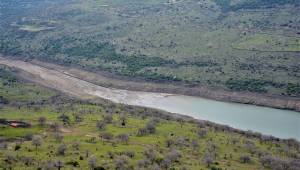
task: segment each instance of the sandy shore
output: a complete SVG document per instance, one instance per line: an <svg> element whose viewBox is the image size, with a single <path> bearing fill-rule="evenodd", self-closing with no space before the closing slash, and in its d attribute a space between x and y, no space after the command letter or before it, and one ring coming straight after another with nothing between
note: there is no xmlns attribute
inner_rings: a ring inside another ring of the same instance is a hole
<svg viewBox="0 0 300 170"><path fill-rule="evenodd" d="M22 77L29 80L60 91L82 98L89 98L97 96L114 101L115 102L128 104L137 103L136 99L142 102L142 98L146 95L162 96L164 97L169 95L176 94L195 96L221 101L242 103L285 109L300 111L300 101L298 98L294 98L278 96L271 96L254 93L234 92L217 89L211 89L204 87L186 87L170 84L154 83L139 81L132 81L112 75L104 73L95 73L72 67L67 67L49 63L38 61L25 62L18 60L13 60L0 57L0 64L2 64L21 70ZM155 92L155 94L147 93L148 92Z"/></svg>

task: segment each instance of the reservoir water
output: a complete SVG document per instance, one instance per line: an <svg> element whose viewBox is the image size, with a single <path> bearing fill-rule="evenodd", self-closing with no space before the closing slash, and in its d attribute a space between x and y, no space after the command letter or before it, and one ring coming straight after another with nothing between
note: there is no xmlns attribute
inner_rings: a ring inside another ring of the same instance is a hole
<svg viewBox="0 0 300 170"><path fill-rule="evenodd" d="M176 113L179 113L191 116L195 118L200 119L208 120L214 122L231 126L235 128L246 130L250 130L260 132L264 134L271 135L282 138L294 138L300 141L300 113L292 111L283 110L257 106L241 104L230 103L222 102L199 98L194 97L180 96L170 96L154 102L152 103L144 104L147 106L157 108Z"/></svg>
<svg viewBox="0 0 300 170"><path fill-rule="evenodd" d="M51 69L30 63L21 61L4 59L0 57L0 63L26 72L31 74L26 74L29 80L43 85L78 97L89 96L95 96L110 100L114 102L154 108L176 113L190 116L199 119L206 120L244 130L250 130L264 134L282 138L293 138L300 141L300 113L295 111L283 110L271 108L252 105L241 104L222 102L196 97L158 93L131 91L107 88L79 79L70 75L68 72Z"/></svg>
<svg viewBox="0 0 300 170"><path fill-rule="evenodd" d="M251 105L234 103L223 102L196 97L179 95L172 95L160 93L136 92L123 90L111 89L115 94L121 94L122 97L114 96L107 97L96 92L96 95L106 98L119 103L142 106L164 110L169 112L187 115L197 119L207 120L221 124L228 125L232 127L244 130L250 130L261 133L266 135L270 135L281 138L293 138L300 141L300 113L298 112Z"/></svg>

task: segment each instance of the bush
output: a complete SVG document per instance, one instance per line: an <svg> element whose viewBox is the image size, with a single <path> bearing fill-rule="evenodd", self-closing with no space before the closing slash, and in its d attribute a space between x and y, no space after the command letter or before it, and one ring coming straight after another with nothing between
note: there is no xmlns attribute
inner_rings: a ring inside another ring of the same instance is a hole
<svg viewBox="0 0 300 170"><path fill-rule="evenodd" d="M237 91L241 91L258 92L265 92L268 91L264 88L268 85L272 84L271 82L263 81L265 80L251 79L234 79L230 78L232 79L227 80L225 84L229 89Z"/></svg>
<svg viewBox="0 0 300 170"><path fill-rule="evenodd" d="M291 84L289 83L287 87L287 94L291 96L300 96L300 84Z"/></svg>
<svg viewBox="0 0 300 170"><path fill-rule="evenodd" d="M244 155L240 156L240 161L243 163L250 163L251 159L252 158L248 155Z"/></svg>
<svg viewBox="0 0 300 170"><path fill-rule="evenodd" d="M97 121L96 126L99 130L105 130L106 124L106 122L104 121Z"/></svg>
<svg viewBox="0 0 300 170"><path fill-rule="evenodd" d="M62 145L58 146L57 150L57 154L60 155L65 155L65 154L67 150L67 145L65 144L60 144Z"/></svg>

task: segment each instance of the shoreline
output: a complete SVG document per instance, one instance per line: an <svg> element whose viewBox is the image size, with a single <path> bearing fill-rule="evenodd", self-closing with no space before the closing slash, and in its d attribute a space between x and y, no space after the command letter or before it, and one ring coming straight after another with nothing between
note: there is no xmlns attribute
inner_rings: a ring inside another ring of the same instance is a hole
<svg viewBox="0 0 300 170"><path fill-rule="evenodd" d="M166 112L176 115L181 115L184 117L190 117L196 120L209 120L210 122L214 122L213 120L202 118L195 117L191 115L182 113L175 112L171 110L159 107L153 107L145 104L140 105L135 103L143 99L150 99L150 105L152 98L155 102L162 97L168 97L164 93L150 94L146 94L149 92L132 91L115 89L111 87L107 88L89 82L69 75L67 70L62 70L58 71L53 69L46 68L46 67L19 60L13 60L0 58L0 63L12 68L16 71L19 76L24 79L41 85L47 87L57 90L74 97L84 100L97 100L97 96L100 99L108 100L112 102L119 103L123 105L127 105L133 107L152 108ZM230 127L230 126L234 129L238 127L233 128L235 126L230 125L232 123L223 123L219 122L214 124L222 125L226 127ZM263 133L263 132L259 130L255 130L254 134L258 132ZM240 131L246 131L245 129Z"/></svg>
<svg viewBox="0 0 300 170"><path fill-rule="evenodd" d="M85 68L81 68L77 66L64 66L54 63L46 62L38 60L33 60L28 62L45 68L57 71L72 77L86 81L93 84L108 88L115 89L134 91L143 92L166 93L173 95L183 95L197 97L224 102L237 103L247 104L287 110L291 110L295 111L300 112L300 99L295 97L281 96L264 94L249 92L239 92L226 90L218 88L212 88L201 86L192 87L188 87L183 84L177 84L163 83L151 82L143 80L135 79L133 77L133 80L126 77L113 74L105 71L101 71L89 70ZM0 60L23 61L6 57L0 56Z"/></svg>
<svg viewBox="0 0 300 170"><path fill-rule="evenodd" d="M30 62L49 69L53 69L55 70L76 78L104 87L125 90L137 91L144 92L167 93L173 95L184 95L209 99L219 101L226 102L247 104L275 108L277 109L292 110L300 112L300 99L295 97L281 96L277 96L273 95L263 94L248 92L242 92L230 91L221 89L204 87L203 86L191 87L187 87L183 85L163 83L150 82L142 80L130 80L126 77L119 76L112 73L108 73L104 71L97 71L85 70L82 68L75 67L63 66L56 64L36 60Z"/></svg>

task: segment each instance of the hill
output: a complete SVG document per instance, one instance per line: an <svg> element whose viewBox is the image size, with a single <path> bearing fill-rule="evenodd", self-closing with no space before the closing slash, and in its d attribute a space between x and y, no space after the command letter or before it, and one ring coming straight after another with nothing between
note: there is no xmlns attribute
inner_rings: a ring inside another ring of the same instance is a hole
<svg viewBox="0 0 300 170"><path fill-rule="evenodd" d="M49 1L25 0L21 1L14 0L1 3L0 40L0 53L6 55L28 60L37 59L67 65L79 66L89 70L106 71L127 77L159 82L169 82L191 86L203 86L235 91L244 91L283 96L299 97L300 91L300 76L299 55L300 49L299 34L299 3L295 0L274 0L270 1L262 0L171 0L130 1L116 0L77 0L65 2L61 0Z"/></svg>

